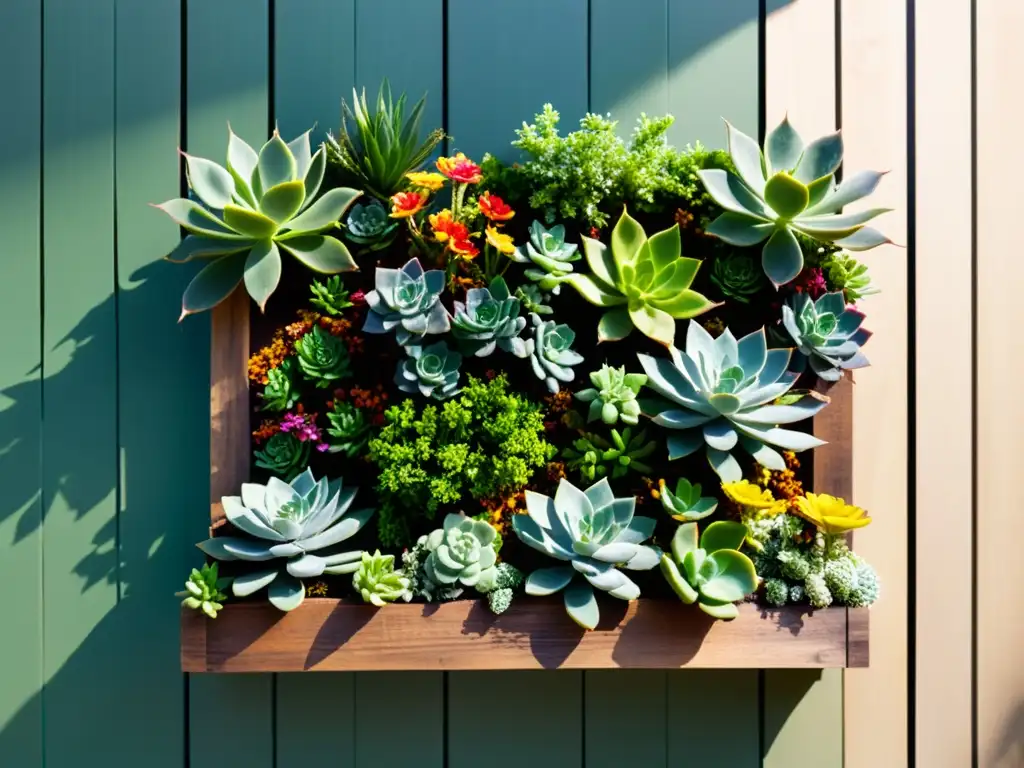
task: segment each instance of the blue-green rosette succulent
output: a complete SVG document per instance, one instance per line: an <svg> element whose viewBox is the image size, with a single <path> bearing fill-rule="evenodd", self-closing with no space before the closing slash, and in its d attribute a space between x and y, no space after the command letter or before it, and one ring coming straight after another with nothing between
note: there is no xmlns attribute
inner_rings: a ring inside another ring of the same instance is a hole
<svg viewBox="0 0 1024 768"><path fill-rule="evenodd" d="M499 276L493 279L488 288L473 288L467 291L465 302L454 301L455 312L451 322L453 335L468 354L478 357L487 357L498 347L521 358L527 356L526 342L518 336L526 326L526 318L520 316L520 300L511 295L503 278Z"/></svg>
<svg viewBox="0 0 1024 768"><path fill-rule="evenodd" d="M346 221L347 233L347 239L358 245L370 246L370 250L377 250L388 245L398 226L398 220L391 218L386 207L374 198L365 204L356 203L352 208Z"/></svg>
<svg viewBox="0 0 1024 768"><path fill-rule="evenodd" d="M436 400L446 400L459 392L458 384L462 357L459 353L448 348L447 344L442 340L427 346L412 345L405 348L409 358L399 363L395 376L395 382L400 390Z"/></svg>
<svg viewBox="0 0 1024 768"><path fill-rule="evenodd" d="M815 301L805 293L794 294L782 308L782 323L801 355L805 358L816 375L826 381L834 382L840 379L843 371L868 366L869 362L861 350L862 345L872 336L871 332L861 327L865 314L852 307L846 306L843 292L825 293Z"/></svg>
<svg viewBox="0 0 1024 768"><path fill-rule="evenodd" d="M417 343L424 335L447 333L450 329L450 318L439 298L444 288L445 279L443 270L424 271L418 259L412 258L400 270L377 267L375 275L375 289L365 295L369 309L363 329L365 333L382 334L394 330L399 344L403 346Z"/></svg>
<svg viewBox="0 0 1024 768"><path fill-rule="evenodd" d="M535 219L530 226L528 241L517 248L511 257L516 262L534 265L524 271L525 276L538 284L541 289L557 294L565 277L574 271L573 262L581 258L576 245L565 242L565 228L561 225L556 225L548 229Z"/></svg>
<svg viewBox="0 0 1024 768"><path fill-rule="evenodd" d="M569 326L551 321L545 321L535 314L531 314L533 337L526 342L526 348L535 376L544 382L553 395L560 390L560 382L571 382L575 375L572 367L584 361L584 357L571 349L575 339L575 333Z"/></svg>

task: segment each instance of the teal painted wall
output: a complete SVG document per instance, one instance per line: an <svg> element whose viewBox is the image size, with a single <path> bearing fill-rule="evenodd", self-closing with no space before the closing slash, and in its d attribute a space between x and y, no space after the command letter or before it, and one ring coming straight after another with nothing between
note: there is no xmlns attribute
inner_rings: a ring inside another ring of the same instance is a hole
<svg viewBox="0 0 1024 768"><path fill-rule="evenodd" d="M146 204L177 196L183 182L175 148L218 158L224 151L227 120L249 142L261 142L274 120L290 135L316 121L321 130L337 128L340 98L356 85L374 89L383 75L414 95L429 91L428 117L453 137L448 149L508 154L514 128L551 100L569 129L587 109L613 112L626 132L639 112L676 114L673 140L721 144L720 114L750 132L759 128L759 0L31 0L1 0L0 5L0 84L5 114L0 139L0 328L0 578L6 593L0 633L0 765L12 768L232 768L297 768L301 766L762 766L830 768L842 764L841 677L774 672L637 671L184 676L178 670L178 606L172 595L199 554L191 547L208 525L209 318L174 323L188 270L159 261L179 237L174 227Z"/></svg>

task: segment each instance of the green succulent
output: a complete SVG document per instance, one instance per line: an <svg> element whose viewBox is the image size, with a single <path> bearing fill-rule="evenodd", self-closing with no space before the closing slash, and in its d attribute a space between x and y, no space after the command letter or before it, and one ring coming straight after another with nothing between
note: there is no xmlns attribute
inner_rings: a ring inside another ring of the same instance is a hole
<svg viewBox="0 0 1024 768"><path fill-rule="evenodd" d="M237 597L245 597L267 587L270 602L284 612L299 607L305 597L304 578L352 573L360 569L363 552L355 551L326 555L320 551L332 548L355 535L373 514L372 507L348 513L358 489L344 490L341 480L315 479L308 469L288 484L274 477L266 484L242 483L240 496L221 497L228 522L247 537L216 536L197 545L204 553L218 561L243 561L264 563L270 566L235 577L232 583L232 593Z"/></svg>
<svg viewBox="0 0 1024 768"><path fill-rule="evenodd" d="M365 333L382 334L395 330L397 342L403 346L414 344L426 334L441 334L450 331L450 316L439 299L445 284L445 273L441 270L424 271L418 259L412 258L400 269L376 268L375 289L365 296L369 309L363 329Z"/></svg>
<svg viewBox="0 0 1024 768"><path fill-rule="evenodd" d="M879 293L878 289L872 286L866 265L858 261L850 254L836 252L826 257L822 262L821 266L833 288L844 292L846 301L850 303L856 302L867 296Z"/></svg>
<svg viewBox="0 0 1024 768"><path fill-rule="evenodd" d="M855 308L846 306L843 292L824 293L817 300L813 300L805 293L794 293L782 308L782 323L801 355L806 358L815 374L824 381L834 382L840 379L843 371L868 366L869 362L861 350L862 345L872 336L871 332L861 327L865 318L864 314Z"/></svg>
<svg viewBox="0 0 1024 768"><path fill-rule="evenodd" d="M591 482L606 476L616 479L624 476L630 471L641 473L648 473L652 471L652 467L642 461L653 453L657 446L656 442L647 440L647 431L642 430L634 436L629 428L624 429L622 433L613 428L610 432L610 441L594 433L587 433L573 442L573 447L568 447L563 450L562 456L569 460L568 466L579 471L582 479Z"/></svg>
<svg viewBox="0 0 1024 768"><path fill-rule="evenodd" d="M397 230L398 220L391 218L387 209L379 200L371 199L365 205L357 203L353 206L346 221L347 233L347 238L352 242L359 245L370 246L369 250L374 251L382 249L388 246Z"/></svg>
<svg viewBox="0 0 1024 768"><path fill-rule="evenodd" d="M387 603L399 600L409 601L411 599L410 582L402 570L394 570L394 555L382 555L378 548L372 555L368 552L362 552L359 568L353 573L353 587L365 602L381 608Z"/></svg>
<svg viewBox="0 0 1024 768"><path fill-rule="evenodd" d="M324 330L318 325L314 324L310 331L295 341L296 357L300 371L309 380L314 382L318 388L328 388L336 381L351 375L350 363L348 350L344 341Z"/></svg>
<svg viewBox="0 0 1024 768"><path fill-rule="evenodd" d="M419 393L424 397L436 400L445 400L459 393L458 386L462 356L456 351L449 349L445 341L442 340L428 346L413 345L405 347L408 357L399 363L393 380L401 391L413 394Z"/></svg>
<svg viewBox="0 0 1024 768"><path fill-rule="evenodd" d="M698 173L711 197L725 210L705 231L732 245L743 247L754 246L767 240L762 250L762 268L775 287L788 283L799 275L804 265L803 252L796 236L800 234L813 240L856 251L866 250L891 241L880 233L864 224L890 209L876 208L854 213L838 214L842 208L867 196L875 190L884 173L867 171L849 175L837 186L834 175L842 162L844 149L841 134L837 132L805 145L787 118L767 135L763 154L756 141L726 122L730 155L739 175L720 169L702 170Z"/></svg>
<svg viewBox="0 0 1024 768"><path fill-rule="evenodd" d="M472 288L467 291L465 302L454 301L455 312L451 322L453 335L468 354L478 357L487 357L498 347L521 358L528 356L526 342L518 336L526 326L526 319L519 316L520 301L511 295L503 278L499 276L491 281L489 288Z"/></svg>
<svg viewBox="0 0 1024 768"><path fill-rule="evenodd" d="M277 287L282 271L281 250L285 251L316 272L331 274L358 269L347 248L338 240L322 233L334 228L346 210L362 192L344 187L329 190L314 203L325 173L325 155L323 147L310 155L309 131L286 144L276 130L258 153L229 129L227 168L202 158L185 155L189 187L197 199L174 199L157 206L189 233L167 258L173 261L184 262L199 259L207 262L184 291L182 317L210 309L228 297L241 282L262 310Z"/></svg>
<svg viewBox="0 0 1024 768"><path fill-rule="evenodd" d="M302 441L294 434L290 432L277 432L267 440L263 450L254 451L255 462L256 466L265 469L287 481L291 481L308 466L311 449L311 443L307 441Z"/></svg>
<svg viewBox="0 0 1024 768"><path fill-rule="evenodd" d="M538 286L534 284L525 284L516 289L515 295L520 301L524 309L531 313L535 313L539 315L548 315L553 314L553 308L549 305L544 303L547 299Z"/></svg>
<svg viewBox="0 0 1024 768"><path fill-rule="evenodd" d="M350 402L334 399L332 409L325 414L330 425L326 430L330 453L343 453L347 458L354 459L362 455L366 452L371 434L371 425L367 420L364 412Z"/></svg>
<svg viewBox="0 0 1024 768"><path fill-rule="evenodd" d="M332 316L340 316L344 310L353 306L349 298L349 293L344 287L339 275L329 277L325 283L314 279L310 285L312 296L310 303L313 307Z"/></svg>
<svg viewBox="0 0 1024 768"><path fill-rule="evenodd" d="M497 578L496 555L493 545L496 537L496 530L486 522L471 519L459 514L450 514L445 517L442 528L434 530L427 538L426 545L429 554L424 563L424 573L429 581L442 587L453 585L476 588L479 593L486 593L494 587Z"/></svg>
<svg viewBox="0 0 1024 768"><path fill-rule="evenodd" d="M765 287L763 270L748 256L730 252L727 256L718 256L713 263L711 274L711 281L717 286L724 296L745 304Z"/></svg>
<svg viewBox="0 0 1024 768"><path fill-rule="evenodd" d="M691 522L703 519L710 515L717 509L718 503L714 497L701 497L702 487L699 483L691 484L687 479L682 477L677 480L675 491L670 490L662 480L660 484L660 500L665 511L674 519L681 522Z"/></svg>
<svg viewBox="0 0 1024 768"><path fill-rule="evenodd" d="M343 101L341 130L337 138L329 134L326 146L328 160L339 167L361 187L380 199L387 199L405 187L405 175L421 166L445 137L444 131L432 130L424 141L420 142L420 126L426 101L425 95L414 105L406 118L406 96L402 93L397 102L393 101L390 85L386 79L382 83L373 112L368 106L364 89L361 96L353 88L353 103L351 107Z"/></svg>
<svg viewBox="0 0 1024 768"><path fill-rule="evenodd" d="M267 375L268 382L264 387L263 392L259 395L263 402L261 409L265 411L282 411L291 410L299 400L300 395L294 383L295 367L294 358L286 358L279 367L268 370Z"/></svg>
<svg viewBox="0 0 1024 768"><path fill-rule="evenodd" d="M758 581L753 562L744 554L738 551L746 536L747 530L744 524L731 521L718 521L708 525L698 540L697 522L690 522L679 525L671 543L671 554L666 553L661 556L661 570L668 583L685 604L697 603L706 614L719 619L732 619L739 615L735 604L757 589Z"/></svg>
<svg viewBox="0 0 1024 768"><path fill-rule="evenodd" d="M200 610L210 618L215 620L228 596L222 591L231 585L231 578L222 579L218 577L218 564L214 562L203 565L201 570L193 568L189 578L186 582L184 591L177 592L175 596L183 598L182 605L193 610Z"/></svg>
<svg viewBox="0 0 1024 768"><path fill-rule="evenodd" d="M572 382L575 374L571 367L584 361L584 357L571 349L576 334L569 326L551 321L545 321L535 314L531 314L532 330L532 337L526 341L526 350L530 358L534 373L548 388L553 395L560 390L559 382Z"/></svg>
<svg viewBox="0 0 1024 768"><path fill-rule="evenodd" d="M525 276L538 284L541 290L553 292L557 295L566 276L573 272L573 263L581 258L576 245L565 242L565 228L561 225L556 225L547 230L541 222L534 220L530 227L528 241L517 248L511 257L516 262L534 265L524 271Z"/></svg>
<svg viewBox="0 0 1024 768"><path fill-rule="evenodd" d="M690 288L702 261L681 256L681 243L678 225L647 238L643 228L624 210L612 232L610 247L590 238L583 237L583 249L592 274L573 274L566 279L591 304L607 308L598 325L599 341L615 341L627 337L635 327L645 335L667 346L672 346L675 334L675 320L695 317L718 305Z"/></svg>
<svg viewBox="0 0 1024 768"><path fill-rule="evenodd" d="M645 374L626 373L625 366L615 368L605 364L599 370L590 373L590 379L593 387L576 393L576 398L582 402L589 403L588 422L594 421L600 418L605 424L614 425L620 420L625 424L637 425L640 409L637 399L640 389L648 382Z"/></svg>
<svg viewBox="0 0 1024 768"><path fill-rule="evenodd" d="M615 498L606 478L582 491L563 478L553 499L533 491L525 491L528 514L512 516L513 529L522 542L534 549L566 564L537 570L528 575L525 587L526 594L538 596L550 595L563 590L564 603L569 616L585 629L595 629L599 620L599 610L593 588L607 592L610 596L629 601L640 597L639 586L618 569L649 570L657 565L661 551L642 543L652 535L656 521L652 518L634 516L635 498Z"/></svg>

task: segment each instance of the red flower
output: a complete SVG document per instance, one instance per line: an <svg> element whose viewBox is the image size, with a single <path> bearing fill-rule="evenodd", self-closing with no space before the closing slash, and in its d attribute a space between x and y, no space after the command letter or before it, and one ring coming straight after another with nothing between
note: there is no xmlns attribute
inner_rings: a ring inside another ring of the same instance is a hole
<svg viewBox="0 0 1024 768"><path fill-rule="evenodd" d="M478 199L479 207L482 214L489 219L493 221L506 221L512 218L515 214L514 210L498 196L492 195L488 192L484 192Z"/></svg>
<svg viewBox="0 0 1024 768"><path fill-rule="evenodd" d="M425 207L428 200L428 195L415 191L408 192L400 192L391 197L392 208L390 216L394 218L408 218L421 211Z"/></svg>
<svg viewBox="0 0 1024 768"><path fill-rule="evenodd" d="M481 167L470 160L461 152L450 158L440 157L436 162L436 167L446 177L457 183L474 184L483 180Z"/></svg>
<svg viewBox="0 0 1024 768"><path fill-rule="evenodd" d="M479 254L479 250L475 244L468 239L451 240L448 247L455 253L467 259L473 259Z"/></svg>

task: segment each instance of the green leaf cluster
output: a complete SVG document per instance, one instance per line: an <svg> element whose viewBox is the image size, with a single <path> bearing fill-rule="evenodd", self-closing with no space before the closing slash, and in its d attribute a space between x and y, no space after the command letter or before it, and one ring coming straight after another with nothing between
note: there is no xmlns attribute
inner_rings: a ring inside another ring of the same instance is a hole
<svg viewBox="0 0 1024 768"><path fill-rule="evenodd" d="M385 414L385 425L370 443L369 457L379 470L377 489L380 498L379 537L382 545L401 546L411 543L413 531L424 527L421 521L433 519L439 508L459 502L465 495L478 500L516 491L525 486L535 472L554 456L555 448L544 439L543 415L538 405L520 395L509 392L507 379L502 375L488 382L471 377L460 395L440 406L428 405L418 408L411 399L392 407Z"/></svg>

